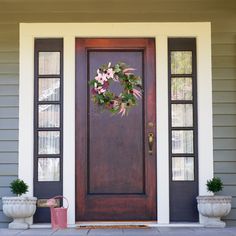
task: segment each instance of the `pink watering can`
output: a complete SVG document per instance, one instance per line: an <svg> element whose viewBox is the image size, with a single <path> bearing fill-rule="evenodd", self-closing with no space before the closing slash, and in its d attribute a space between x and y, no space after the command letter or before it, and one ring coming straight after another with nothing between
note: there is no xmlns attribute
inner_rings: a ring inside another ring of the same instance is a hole
<svg viewBox="0 0 236 236"><path fill-rule="evenodd" d="M47 201L47 205L50 207L51 217L51 224L53 229L62 229L67 228L67 211L69 207L69 205L68 201L65 197L61 196L55 196ZM65 199L67 204L67 207L55 207L57 206L56 199Z"/></svg>

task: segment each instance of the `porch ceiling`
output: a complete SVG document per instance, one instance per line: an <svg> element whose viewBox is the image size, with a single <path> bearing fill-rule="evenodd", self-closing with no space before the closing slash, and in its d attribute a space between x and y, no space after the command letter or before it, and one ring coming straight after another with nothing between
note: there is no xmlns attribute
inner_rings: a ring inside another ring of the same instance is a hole
<svg viewBox="0 0 236 236"><path fill-rule="evenodd" d="M236 15L236 4L235 0L151 0L99 0L42 0L0 0L0 23L31 22L44 22L48 21L61 22L105 22L109 21L118 22L157 21L210 21L216 19L223 19L227 16L228 19L235 19Z"/></svg>

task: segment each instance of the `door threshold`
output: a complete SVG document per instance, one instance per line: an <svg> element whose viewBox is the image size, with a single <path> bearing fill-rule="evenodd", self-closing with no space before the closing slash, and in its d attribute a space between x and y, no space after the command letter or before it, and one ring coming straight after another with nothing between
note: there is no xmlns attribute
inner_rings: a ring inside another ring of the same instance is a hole
<svg viewBox="0 0 236 236"><path fill-rule="evenodd" d="M76 224L80 226L113 226L118 225L116 226L123 225L148 225L157 224L157 221L77 221Z"/></svg>
<svg viewBox="0 0 236 236"><path fill-rule="evenodd" d="M74 228L84 226L117 226L121 225L134 226L144 225L148 227L204 227L202 224L198 223L185 222L175 223L166 223L166 224L155 222L157 221L132 221L126 222L128 221L123 222L123 221L106 222L102 222L98 221L99 222L77 222L74 224L70 224L69 223L68 228ZM40 229L51 228L51 224L49 223L37 223L30 225L30 228L33 229Z"/></svg>
<svg viewBox="0 0 236 236"><path fill-rule="evenodd" d="M118 226L122 225L127 226L138 226L157 227L203 227L203 225L197 222L195 223L188 222L184 222L176 223L177 222L172 223L168 223L164 224L165 223L159 223L156 221L106 221L79 221L74 224L78 227L93 226Z"/></svg>

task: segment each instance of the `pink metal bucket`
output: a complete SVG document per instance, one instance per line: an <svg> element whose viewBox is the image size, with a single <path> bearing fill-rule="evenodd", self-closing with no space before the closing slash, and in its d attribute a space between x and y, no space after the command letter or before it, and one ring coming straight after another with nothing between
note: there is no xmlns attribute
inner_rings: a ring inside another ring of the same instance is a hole
<svg viewBox="0 0 236 236"><path fill-rule="evenodd" d="M67 211L69 207L69 205L68 201L65 197L61 196L56 196L51 199L48 200L48 205L50 206L51 218L51 224L53 229L62 229L67 228ZM55 199L65 199L67 203L67 207L55 207Z"/></svg>

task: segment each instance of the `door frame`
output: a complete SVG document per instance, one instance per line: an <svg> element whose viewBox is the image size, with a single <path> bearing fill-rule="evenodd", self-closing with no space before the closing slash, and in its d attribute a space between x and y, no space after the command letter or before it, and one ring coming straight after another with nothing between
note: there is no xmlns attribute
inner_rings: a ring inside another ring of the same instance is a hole
<svg viewBox="0 0 236 236"><path fill-rule="evenodd" d="M211 45L211 25L208 21L201 23L20 23L20 87L19 92L20 96L19 107L19 178L25 180L29 186L29 195L33 195L33 108L34 94L33 90L34 86L33 82L34 68L34 38L64 38L64 77L65 81L64 86L64 136L63 143L64 147L63 190L63 194L69 199L70 205L68 213L68 224L75 224L75 88L75 38L80 37L110 37L155 38L156 42L156 78L157 130L157 192L158 224L169 224L169 157L168 148L169 143L168 130L168 49L167 45L168 41L168 37L196 37L197 41L198 107L198 135L199 139L198 143L199 169L199 194L208 195L205 186L206 180L213 176L213 146L212 123L212 88Z"/></svg>

